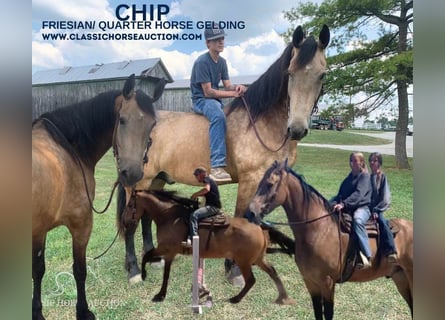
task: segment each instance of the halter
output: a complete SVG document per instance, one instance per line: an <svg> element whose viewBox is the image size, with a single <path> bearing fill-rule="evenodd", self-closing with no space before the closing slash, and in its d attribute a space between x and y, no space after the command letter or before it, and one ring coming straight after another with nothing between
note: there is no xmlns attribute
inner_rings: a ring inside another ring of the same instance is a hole
<svg viewBox="0 0 445 320"><path fill-rule="evenodd" d="M285 133L283 141L279 147L275 149L273 149L266 145L264 141L259 134L259 133L254 120L250 112L250 108L244 96L244 94L241 98L245 107L251 124L254 130L256 136L259 141L264 148L271 152L277 152L283 148L289 138L289 133ZM320 92L315 101L311 111L311 115L318 112L318 104L320 97L324 94L323 85L320 91ZM289 118L290 108L290 100L288 95L286 101L288 116Z"/></svg>
<svg viewBox="0 0 445 320"><path fill-rule="evenodd" d="M121 105L117 111L117 114L114 127L112 141L113 155L115 159L118 172L121 172L120 165L120 160L117 141L116 137L117 131L118 126L120 118L120 113ZM143 164L145 165L148 161L148 151L152 144L152 139L150 136L147 141L146 146L143 153Z"/></svg>

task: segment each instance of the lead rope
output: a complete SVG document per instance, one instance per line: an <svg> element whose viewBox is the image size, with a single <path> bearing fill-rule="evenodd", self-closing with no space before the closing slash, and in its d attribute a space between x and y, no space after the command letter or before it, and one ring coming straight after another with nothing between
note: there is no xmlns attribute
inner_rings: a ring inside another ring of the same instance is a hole
<svg viewBox="0 0 445 320"><path fill-rule="evenodd" d="M67 143L68 146L70 147L76 161L81 170L82 175L85 188L90 206L93 211L99 214L101 214L108 210L109 207L117 185L119 183L117 179L116 182L115 182L109 198L106 206L103 210L99 211L95 208L88 189L88 185L87 185L85 172L80 159L77 153L66 138L65 136L60 130L50 119L46 118L41 119L46 121L54 127Z"/></svg>

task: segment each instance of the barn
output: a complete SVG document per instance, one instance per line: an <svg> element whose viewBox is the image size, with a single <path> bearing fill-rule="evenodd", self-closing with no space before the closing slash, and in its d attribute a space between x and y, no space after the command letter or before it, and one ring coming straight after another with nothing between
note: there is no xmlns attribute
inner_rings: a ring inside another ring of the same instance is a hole
<svg viewBox="0 0 445 320"><path fill-rule="evenodd" d="M160 58L150 58L152 59L131 60L119 62L76 67L67 67L56 69L38 71L32 75L32 119L35 119L45 112L51 111L63 106L91 98L100 93L115 89L122 89L124 83L128 76L135 73L137 88L149 94L153 93L154 85L160 77L167 80L166 88L161 98L154 104L157 109L186 112L190 112L192 108L190 86L190 79L183 79L174 81L164 64ZM258 76L240 76L231 78L232 83L243 84L247 86L253 82ZM228 103L230 99L224 99L223 103Z"/></svg>
<svg viewBox="0 0 445 320"><path fill-rule="evenodd" d="M152 94L155 84L159 78L165 78L168 83L172 83L173 79L160 58L154 58L150 59L131 60L113 63L74 67L66 67L58 69L46 70L35 72L32 77L32 114L33 120L45 112L51 111L64 106L91 98L100 93L116 89L121 90L127 77L134 73L136 77L137 88L142 90L148 94ZM158 109L162 103L161 99L154 104Z"/></svg>

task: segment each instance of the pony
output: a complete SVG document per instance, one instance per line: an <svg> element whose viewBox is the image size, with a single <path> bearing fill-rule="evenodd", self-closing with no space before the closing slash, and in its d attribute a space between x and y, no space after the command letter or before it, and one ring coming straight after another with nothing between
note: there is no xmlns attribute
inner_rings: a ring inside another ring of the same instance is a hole
<svg viewBox="0 0 445 320"><path fill-rule="evenodd" d="M342 282L346 281L359 282L369 281L382 277L392 278L399 292L409 306L412 316L413 306L413 222L402 219L391 219L391 224L399 230L394 239L398 254L398 264L392 264L378 254L376 238L370 238L370 243L375 257L372 262L372 267L367 269L353 269L349 279L344 279L344 272L348 265L347 261L348 255L345 249L350 241L350 235L340 231L339 215L332 212L329 202L314 188L305 182L302 177L288 168L287 160L280 162L275 162L265 173L259 184L256 192L250 203L249 208L255 220L259 220L279 206L283 206L294 237L295 260L312 300L315 319L332 319L334 314L334 294L336 282Z"/></svg>
<svg viewBox="0 0 445 320"><path fill-rule="evenodd" d="M161 257L165 260L162 285L160 291L153 297L152 301L159 302L165 300L172 262L177 254L192 254L192 249L186 250L181 243L188 235L188 228L190 214L198 207L197 201L176 196L175 192L161 191L133 191L129 205L125 207L122 226L135 229L141 216L148 215L155 222L157 229L157 242L158 246L145 253L142 259L142 280L146 278L145 264L150 261L156 261ZM234 260L238 265L245 280L245 285L237 295L228 300L232 303L239 303L256 282L255 278L252 272L252 265L256 265L264 271L271 277L278 289L279 295L275 302L279 304L295 304L294 300L289 297L275 269L265 259L268 240L267 234L257 225L249 222L243 218L234 218L226 216L225 224L220 225L213 223L208 228L199 227L200 258L229 258Z"/></svg>
<svg viewBox="0 0 445 320"><path fill-rule="evenodd" d="M32 123L32 272L33 284L32 319L44 319L42 312L41 289L42 279L45 272L45 245L47 233L54 228L65 224L72 236L73 270L77 288L76 314L78 319L95 319L94 314L89 310L85 292L86 268L86 249L92 228L92 213L95 190L94 170L96 164L112 145L117 165L119 182L129 187L143 177L143 166L147 159L146 154L151 142L150 135L156 123L156 115L153 103L160 98L165 86L165 80L160 80L156 86L153 98L139 90L134 91L135 79L134 73L126 81L122 90L114 90L102 93L88 100L58 109L40 116Z"/></svg>
<svg viewBox="0 0 445 320"><path fill-rule="evenodd" d="M268 164L275 159L289 158L292 164L296 161L298 141L305 137L308 132L308 120L319 98L326 71L325 51L330 39L329 28L324 24L317 41L313 36L306 37L300 25L295 29L292 40L277 60L254 82L249 86L243 98L237 98L225 107L227 131L226 139L227 151L227 170L232 178L232 183L239 183L234 216L239 217L243 215L261 177ZM150 161L144 170L144 177L136 184L135 189L161 189L166 182L176 181L188 185L198 185L192 173L197 166L210 167L210 156L208 132L209 123L204 116L193 113L160 111L158 125L152 130L153 144L149 151ZM125 238L127 249L125 263L130 283L140 281L140 272L134 252L134 236L126 233ZM143 253L152 248L150 221L141 220L144 241ZM125 198L128 202L132 188L125 188ZM123 211L117 211L117 223L119 223ZM161 173L165 179L158 178Z"/></svg>

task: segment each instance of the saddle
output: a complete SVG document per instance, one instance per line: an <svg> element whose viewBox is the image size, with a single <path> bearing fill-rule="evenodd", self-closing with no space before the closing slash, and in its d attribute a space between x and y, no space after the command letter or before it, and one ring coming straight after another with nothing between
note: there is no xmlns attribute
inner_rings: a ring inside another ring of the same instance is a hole
<svg viewBox="0 0 445 320"><path fill-rule="evenodd" d="M336 281L338 283L342 283L348 281L355 269L359 254L359 249L356 236L350 236L350 240L348 246L346 254L341 278ZM352 230L352 216L349 214L344 212L339 215L341 232L346 233L353 235ZM377 246L379 242L379 235L378 222L374 220L369 220L365 225L367 232L369 238L377 238ZM399 231L400 231L399 227L389 220L390 229L394 238ZM378 246L376 257L378 259L380 251ZM377 264L379 262L376 260Z"/></svg>
<svg viewBox="0 0 445 320"><path fill-rule="evenodd" d="M225 227L229 225L230 223L229 217L225 215L223 211L219 211L217 214L203 219L199 221L199 228L204 228L211 229L217 227Z"/></svg>
<svg viewBox="0 0 445 320"><path fill-rule="evenodd" d="M339 215L340 220L341 230L342 232L350 234L352 231L352 217L350 214L342 212L340 216ZM369 239L370 238L378 238L379 233L378 230L378 222L374 220L368 220L365 226L368 234ZM400 230L398 226L394 224L390 219L389 221L390 229L394 237Z"/></svg>

